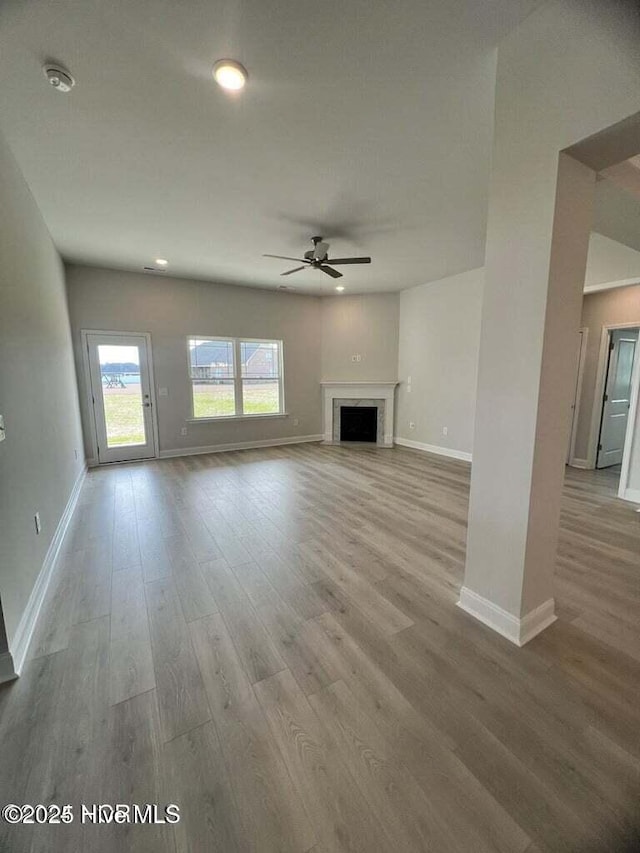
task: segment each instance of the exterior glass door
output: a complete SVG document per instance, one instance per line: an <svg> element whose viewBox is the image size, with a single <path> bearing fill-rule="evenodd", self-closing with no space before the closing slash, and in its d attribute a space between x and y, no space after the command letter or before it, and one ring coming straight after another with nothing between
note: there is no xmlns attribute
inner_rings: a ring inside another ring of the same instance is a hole
<svg viewBox="0 0 640 853"><path fill-rule="evenodd" d="M149 355L146 336L118 334L90 334L86 335L89 361L93 405L99 462L117 462L154 457L156 453L154 437Z"/></svg>

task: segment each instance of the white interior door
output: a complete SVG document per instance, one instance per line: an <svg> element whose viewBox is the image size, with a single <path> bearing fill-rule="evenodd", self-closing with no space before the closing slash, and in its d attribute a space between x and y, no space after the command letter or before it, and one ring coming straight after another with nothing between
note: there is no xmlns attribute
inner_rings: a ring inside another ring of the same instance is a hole
<svg viewBox="0 0 640 853"><path fill-rule="evenodd" d="M86 338L98 456L99 463L117 462L154 457L156 453L150 375L151 370L148 340L145 335L100 333L87 333Z"/></svg>
<svg viewBox="0 0 640 853"><path fill-rule="evenodd" d="M608 366L603 403L601 426L596 468L602 468L620 464L622 460L630 405L632 372L638 337L638 329L618 329L611 332Z"/></svg>

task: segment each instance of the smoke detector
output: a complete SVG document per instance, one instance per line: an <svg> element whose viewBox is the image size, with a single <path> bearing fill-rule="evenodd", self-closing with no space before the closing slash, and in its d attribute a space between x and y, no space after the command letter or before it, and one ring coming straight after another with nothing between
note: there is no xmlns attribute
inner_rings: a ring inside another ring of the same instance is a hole
<svg viewBox="0 0 640 853"><path fill-rule="evenodd" d="M75 86L75 81L72 75L64 69L55 65L45 65L43 69L44 74L52 87L56 90L63 93L67 93Z"/></svg>

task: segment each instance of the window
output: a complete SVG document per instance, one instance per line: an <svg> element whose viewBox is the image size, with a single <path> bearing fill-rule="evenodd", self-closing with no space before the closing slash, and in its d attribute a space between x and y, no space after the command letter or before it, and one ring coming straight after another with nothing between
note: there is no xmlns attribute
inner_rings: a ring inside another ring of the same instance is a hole
<svg viewBox="0 0 640 853"><path fill-rule="evenodd" d="M271 341L256 342L240 341L240 356L242 379L242 401L244 414L264 414L277 413L281 411L280 401L281 395L280 342Z"/></svg>
<svg viewBox="0 0 640 853"><path fill-rule="evenodd" d="M233 340L204 339L189 339L190 363L190 374L192 386L193 414L194 418L206 418L232 416L236 414L235 388L235 348Z"/></svg>
<svg viewBox="0 0 640 853"><path fill-rule="evenodd" d="M189 338L189 365L192 388L193 418L200 419L260 415L283 414L282 341L205 338Z"/></svg>

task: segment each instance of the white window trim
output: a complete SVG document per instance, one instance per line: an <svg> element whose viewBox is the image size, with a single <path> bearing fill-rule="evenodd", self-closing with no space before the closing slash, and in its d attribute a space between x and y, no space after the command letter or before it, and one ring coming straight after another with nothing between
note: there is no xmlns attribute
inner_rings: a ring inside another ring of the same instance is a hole
<svg viewBox="0 0 640 853"><path fill-rule="evenodd" d="M194 423L200 423L265 418L285 418L289 415L285 410L284 383L284 342L280 339L274 339L207 335L189 334L186 339L187 361L187 370L190 386L190 416L186 421ZM232 342L233 346L233 378L235 409L235 414L201 417L196 416L194 410L193 380L191 376L191 355L190 344L191 340ZM241 369L241 343L257 343L278 344L278 358L279 412L263 413L245 414L243 406L243 379Z"/></svg>

